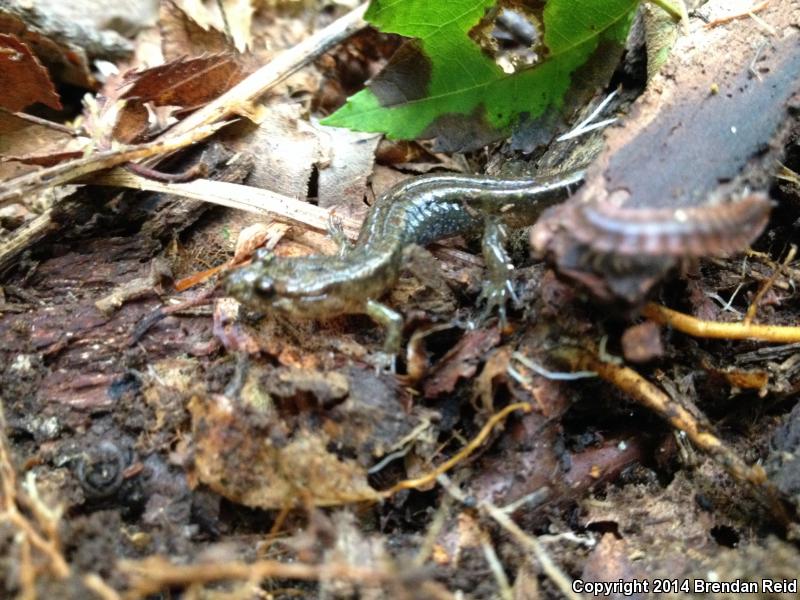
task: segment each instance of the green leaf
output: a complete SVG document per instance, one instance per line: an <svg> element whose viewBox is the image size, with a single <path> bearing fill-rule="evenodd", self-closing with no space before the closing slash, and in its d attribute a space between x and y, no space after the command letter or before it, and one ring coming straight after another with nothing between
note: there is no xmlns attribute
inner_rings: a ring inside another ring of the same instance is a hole
<svg viewBox="0 0 800 600"><path fill-rule="evenodd" d="M365 90L351 97L343 107L325 120L323 124L373 132L385 132L390 138L409 139L431 137L444 127L456 125L495 132L495 139L508 131L523 113L534 119L552 107L559 107L571 83L571 75L585 63L602 42L624 43L638 0L547 0L543 14L542 60L532 67L512 74L504 73L467 34L494 4L495 0L373 0L366 15L367 20L383 31L415 38L414 42L401 48L387 67Z"/></svg>

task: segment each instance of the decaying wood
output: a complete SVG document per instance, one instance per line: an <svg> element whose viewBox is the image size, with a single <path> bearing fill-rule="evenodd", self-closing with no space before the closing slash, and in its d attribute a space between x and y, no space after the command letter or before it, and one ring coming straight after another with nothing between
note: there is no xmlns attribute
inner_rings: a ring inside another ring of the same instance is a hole
<svg viewBox="0 0 800 600"><path fill-rule="evenodd" d="M745 248L763 230L770 204L752 191L765 192L791 128L791 107L800 102L800 34L795 27L800 20L800 5L796 2L774 2L759 14L775 33L753 19L738 20L709 30L699 18L692 22L690 33L677 43L666 66L636 103L621 127L608 130L606 148L588 174L587 185L568 202L549 211L532 231L532 242L538 252L550 256L560 272L582 282L600 297L621 297L636 303L679 261L679 256L726 255ZM750 217L737 220L736 214L747 212ZM741 201L750 203L747 211L741 210Z"/></svg>

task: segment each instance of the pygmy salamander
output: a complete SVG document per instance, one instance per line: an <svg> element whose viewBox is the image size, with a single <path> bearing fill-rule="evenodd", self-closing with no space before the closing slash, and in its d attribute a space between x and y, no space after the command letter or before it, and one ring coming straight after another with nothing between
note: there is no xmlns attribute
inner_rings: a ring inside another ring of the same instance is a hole
<svg viewBox="0 0 800 600"><path fill-rule="evenodd" d="M544 209L565 199L583 181L584 171L577 171L554 178L540 180L499 178L457 174L431 175L409 179L392 188L376 200L363 225L355 245L336 256L321 256L278 258L267 252L259 252L251 264L231 272L226 279L227 291L248 306L259 310L274 309L303 318L328 318L343 314L365 313L386 328L385 349L396 354L401 344L402 316L378 301L397 282L405 250L412 244L425 245L444 238L485 229L483 240L483 254L488 270L488 284L482 295L491 307L497 307L502 311L507 298L514 293L509 280L510 265L503 246L503 226L518 227L533 224Z"/></svg>

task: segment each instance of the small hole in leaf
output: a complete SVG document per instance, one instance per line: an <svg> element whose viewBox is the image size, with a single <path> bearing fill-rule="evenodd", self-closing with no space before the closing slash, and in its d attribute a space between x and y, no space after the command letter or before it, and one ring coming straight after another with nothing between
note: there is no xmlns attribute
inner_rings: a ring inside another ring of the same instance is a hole
<svg viewBox="0 0 800 600"><path fill-rule="evenodd" d="M540 39L538 20L534 14L524 10L503 8L498 10L490 10L482 21L470 31L470 36L481 48L484 53L490 56L503 71L510 74L537 63L541 57L535 52Z"/></svg>

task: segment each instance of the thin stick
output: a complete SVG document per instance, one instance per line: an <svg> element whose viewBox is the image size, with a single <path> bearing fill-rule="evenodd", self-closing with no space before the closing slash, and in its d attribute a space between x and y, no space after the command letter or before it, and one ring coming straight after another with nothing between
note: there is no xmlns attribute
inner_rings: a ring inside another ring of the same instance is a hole
<svg viewBox="0 0 800 600"><path fill-rule="evenodd" d="M0 501L2 508L0 515L0 520L7 520L18 529L21 535L20 543L23 556L30 555L31 547L37 549L49 559L49 566L53 575L62 580L69 576L70 570L58 546L57 539L47 539L36 530L31 522L20 512L19 505L20 501L24 501L24 493L19 493L16 472L12 464L11 456L6 435L6 423L1 401L0 404L0 494ZM39 523L45 531L56 531L56 524L49 523ZM47 517L40 512L34 515L40 518ZM21 573L20 578L24 580L28 573Z"/></svg>
<svg viewBox="0 0 800 600"><path fill-rule="evenodd" d="M142 177L120 169L111 172L92 179L92 184L127 188L172 194L195 200L199 200L266 216L294 225L299 224L320 231L326 231L330 220L330 211L321 207L267 190L229 182L201 179L183 183L167 183ZM351 239L357 238L360 225L351 219L342 219L342 224L345 234Z"/></svg>
<svg viewBox="0 0 800 600"><path fill-rule="evenodd" d="M122 147L107 151L97 152L87 157L65 162L20 176L7 181L0 185L0 207L19 201L24 197L39 189L63 184L97 171L106 169L123 163L170 152L195 143L209 136L223 126L224 122L217 124L202 126L192 131L144 144Z"/></svg>
<svg viewBox="0 0 800 600"><path fill-rule="evenodd" d="M502 564L491 541L489 534L482 528L480 528L480 541L484 556L497 584L500 593L500 597L504 600L513 600L513 592Z"/></svg>
<svg viewBox="0 0 800 600"><path fill-rule="evenodd" d="M646 304L642 311L643 315L659 324L669 326L679 331L695 337L717 339L749 339L769 342L790 343L800 341L800 327L795 326L762 325L754 324L717 322L701 320L691 316L651 302Z"/></svg>
<svg viewBox="0 0 800 600"><path fill-rule="evenodd" d="M101 600L121 600L121 597L115 589L111 587L98 575L94 573L91 573L84 576L83 581L85 587L92 591Z"/></svg>
<svg viewBox="0 0 800 600"><path fill-rule="evenodd" d="M763 0L763 1L747 10L737 13L730 14L708 22L705 26L708 29L739 19L748 17L755 18L755 13L760 11L767 7L769 0Z"/></svg>
<svg viewBox="0 0 800 600"><path fill-rule="evenodd" d="M754 486L760 498L773 513L776 518L785 523L789 522L786 512L779 499L780 495L768 479L765 469L760 465L749 466L728 446L711 431L710 425L701 422L685 408L673 400L663 391L642 377L635 371L627 367L602 361L589 351L573 347L565 347L554 352L554 357L566 363L575 369L590 369L628 395L639 404L648 408L670 423L675 429L685 432L692 443L714 458L736 479Z"/></svg>
<svg viewBox="0 0 800 600"><path fill-rule="evenodd" d="M273 87L338 44L367 26L363 19L368 3L364 3L353 10L294 46L278 55L270 62L244 79L217 99L186 118L165 134L169 136L181 134L239 113L247 114L247 105L264 94Z"/></svg>
<svg viewBox="0 0 800 600"><path fill-rule="evenodd" d="M247 105L276 85L338 44L367 26L362 17L368 5L364 3L300 43L276 56L272 61L246 78L214 101L177 124L158 139L154 144L166 144L159 152L167 153L173 144L175 150L187 134L196 141L201 137L197 134L206 131L204 127L223 119L228 115L240 112L247 114ZM35 183L42 185L54 185L67 182L72 178L81 176L98 169L90 169L72 174L76 160L49 169L67 171L57 180L37 181L44 171L29 174ZM28 244L40 238L26 234L17 240L9 240L0 251L0 268L4 265L24 247L23 242ZM7 186L0 186L0 207L10 202L14 202L35 188L28 188L28 192L14 192L12 201L5 198L9 193ZM37 231L41 232L52 227L52 208L40 216ZM140 159L141 155L131 154L123 160L97 167L103 169L125 162Z"/></svg>
<svg viewBox="0 0 800 600"><path fill-rule="evenodd" d="M28 222L12 232L8 239L0 243L0 271L4 271L13 261L15 257L27 247L45 237L46 235L59 229L59 225L53 222L51 218L52 211L49 210Z"/></svg>
<svg viewBox="0 0 800 600"><path fill-rule="evenodd" d="M757 313L758 307L765 294L773 287L778 276L783 272L784 268L792 262L797 252L797 246L792 244L782 264L773 268L773 273L761 286L753 300L748 307L745 317L742 321L743 325L750 326Z"/></svg>
<svg viewBox="0 0 800 600"><path fill-rule="evenodd" d="M78 133L76 129L47 119L42 118L22 112L14 112L13 115L18 118L40 126L48 128L71 136L72 137L78 137ZM3 110L2 112L7 112Z"/></svg>
<svg viewBox="0 0 800 600"><path fill-rule="evenodd" d="M547 552L537 539L527 534L506 514L500 509L488 501L483 501L480 507L521 544L525 548L533 554L545 575L553 582L566 599L573 600L580 600L580 596L572 590L572 583L570 579L552 560Z"/></svg>
<svg viewBox="0 0 800 600"><path fill-rule="evenodd" d="M397 574L341 563L316 564L294 563L285 563L275 560L260 560L252 563L236 562L223 562L176 565L159 556L153 556L139 561L123 560L118 563L118 569L130 579L131 589L126 598L138 598L153 594L167 588L185 586L191 584L205 584L228 580L260 581L271 578L316 581L326 579L338 579L360 583L375 584L396 579Z"/></svg>
<svg viewBox="0 0 800 600"><path fill-rule="evenodd" d="M430 484L436 481L437 477L443 474L467 458L484 443L494 428L511 413L520 410L529 413L533 408L532 404L525 402L510 404L492 416L486 423L478 434L455 455L437 467L432 471L418 478L401 481L384 493L388 497L399 491L406 489L416 489Z"/></svg>

